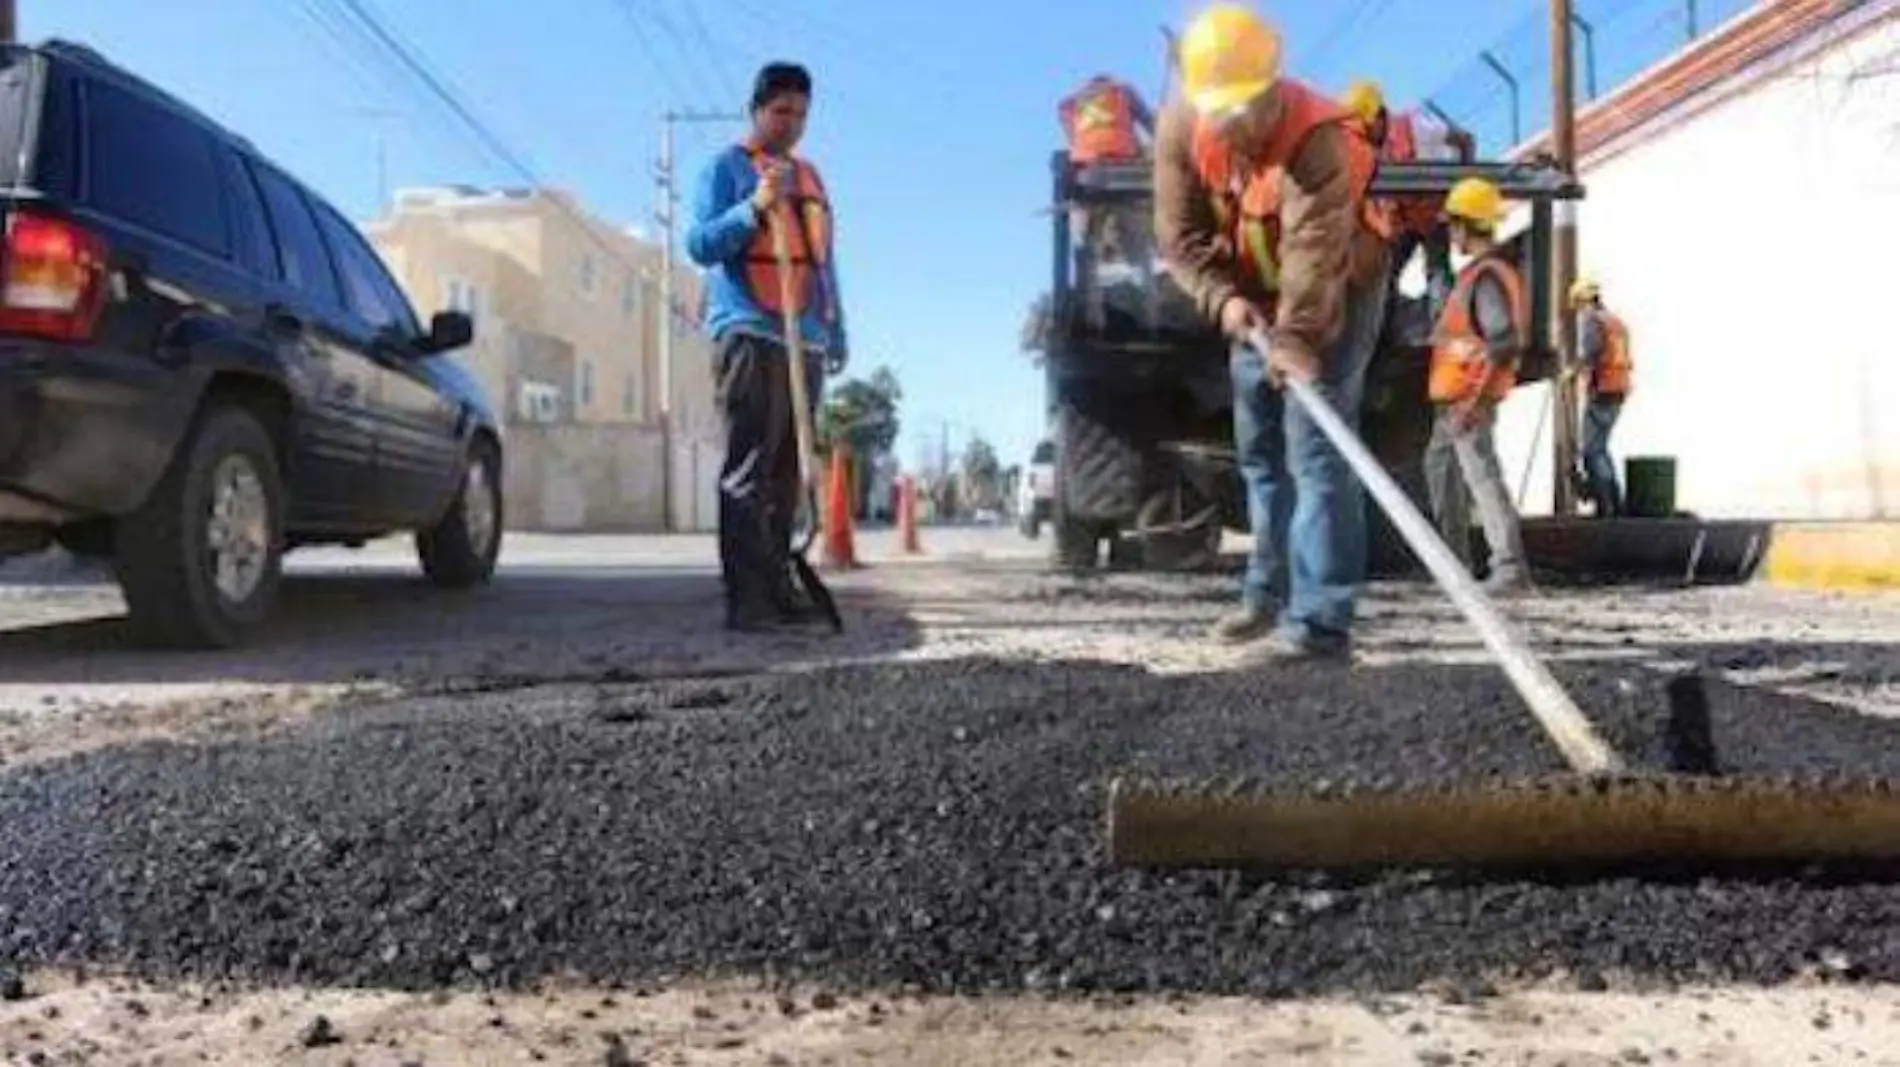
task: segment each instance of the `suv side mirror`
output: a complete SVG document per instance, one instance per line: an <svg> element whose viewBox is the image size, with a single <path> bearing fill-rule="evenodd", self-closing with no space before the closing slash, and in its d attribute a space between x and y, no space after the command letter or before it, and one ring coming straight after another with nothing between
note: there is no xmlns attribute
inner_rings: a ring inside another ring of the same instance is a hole
<svg viewBox="0 0 1900 1067"><path fill-rule="evenodd" d="M465 312L451 310L437 312L432 318L428 332L417 344L417 349L424 354L432 355L467 346L473 340L474 332L472 320Z"/></svg>

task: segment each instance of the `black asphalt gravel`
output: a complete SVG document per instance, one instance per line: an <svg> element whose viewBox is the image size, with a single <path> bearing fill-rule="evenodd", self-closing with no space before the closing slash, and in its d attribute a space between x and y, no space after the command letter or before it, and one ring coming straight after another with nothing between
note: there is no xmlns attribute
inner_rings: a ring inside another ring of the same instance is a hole
<svg viewBox="0 0 1900 1067"><path fill-rule="evenodd" d="M1417 780L1562 769L1493 669L1293 669L1177 678L1117 666L966 660L847 668L784 677L502 690L360 708L277 738L199 746L156 744L106 750L0 775L0 969L57 961L125 966L150 975L429 986L571 977L636 983L737 972L849 987L907 985L931 989L1199 990L1279 994L1406 989L1441 978L1467 984L1569 972L1586 986L1635 979L1780 981L1812 965L1851 976L1900 980L1900 888L1796 874L1780 879L1473 884L1409 873L1367 883L1254 883L1219 874L1160 875L1104 869L1100 848L1105 781L1125 766L1184 775L1241 772L1298 782L1391 776ZM1717 684L1710 712L1726 768L1900 774L1900 725ZM1627 755L1661 762L1662 681L1630 668L1560 672Z"/></svg>

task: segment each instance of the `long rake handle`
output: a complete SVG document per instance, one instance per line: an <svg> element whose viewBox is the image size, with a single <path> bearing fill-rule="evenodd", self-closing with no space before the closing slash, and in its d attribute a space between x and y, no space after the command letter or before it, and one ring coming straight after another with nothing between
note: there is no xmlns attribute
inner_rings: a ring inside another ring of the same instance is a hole
<svg viewBox="0 0 1900 1067"><path fill-rule="evenodd" d="M788 207L781 202L773 211L769 219L778 270L781 308L787 355L787 364L799 461L800 485L809 491L813 483L813 462L814 433L810 414L801 329L795 306L790 256L787 240L787 227L791 224Z"/></svg>
<svg viewBox="0 0 1900 1067"><path fill-rule="evenodd" d="M1288 376L1285 385L1344 457L1443 590L1478 631L1485 644L1549 736L1577 772L1589 774L1619 771L1623 764L1510 623L1499 614L1429 522L1311 383ZM1265 335L1257 333L1249 340L1264 357L1270 346Z"/></svg>

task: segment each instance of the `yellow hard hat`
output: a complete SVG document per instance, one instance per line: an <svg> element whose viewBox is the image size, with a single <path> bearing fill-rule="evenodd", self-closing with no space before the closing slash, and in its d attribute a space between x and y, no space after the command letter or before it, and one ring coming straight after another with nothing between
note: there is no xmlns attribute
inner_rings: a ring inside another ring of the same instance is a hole
<svg viewBox="0 0 1900 1067"><path fill-rule="evenodd" d="M1231 112L1251 102L1280 79L1283 45L1279 34L1251 9L1236 3L1217 3L1206 10L1189 25L1180 40L1179 53L1184 95L1198 112L1209 114Z"/></svg>
<svg viewBox="0 0 1900 1067"><path fill-rule="evenodd" d="M1371 123L1385 106L1380 86L1372 80L1361 79L1353 83L1342 97L1340 103L1366 123Z"/></svg>
<svg viewBox="0 0 1900 1067"><path fill-rule="evenodd" d="M1598 299L1600 295L1600 286L1593 278L1583 277L1575 281L1569 289L1569 301L1573 306Z"/></svg>
<svg viewBox="0 0 1900 1067"><path fill-rule="evenodd" d="M1445 200L1444 211L1446 215L1491 227L1503 219L1508 210L1502 193L1495 184L1482 178L1470 177L1461 180L1452 187Z"/></svg>

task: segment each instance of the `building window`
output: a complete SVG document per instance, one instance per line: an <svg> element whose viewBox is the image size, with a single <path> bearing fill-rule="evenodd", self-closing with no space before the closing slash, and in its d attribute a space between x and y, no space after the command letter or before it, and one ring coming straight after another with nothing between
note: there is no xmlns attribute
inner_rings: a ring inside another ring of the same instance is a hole
<svg viewBox="0 0 1900 1067"><path fill-rule="evenodd" d="M478 318L480 307L480 293L476 286L459 278L450 278L446 283L445 309L464 312L472 319Z"/></svg>
<svg viewBox="0 0 1900 1067"><path fill-rule="evenodd" d="M529 379L521 383L518 398L518 416L521 421L545 423L558 421L560 415L561 393L557 387Z"/></svg>
<svg viewBox="0 0 1900 1067"><path fill-rule="evenodd" d="M593 405L595 379L593 362L584 359L579 366L579 380L577 388L577 393L579 405L584 408Z"/></svg>
<svg viewBox="0 0 1900 1067"><path fill-rule="evenodd" d="M623 285L621 305L624 317L632 317L636 312L638 305L638 293L639 281L636 276L629 275Z"/></svg>
<svg viewBox="0 0 1900 1067"><path fill-rule="evenodd" d="M635 381L632 373L628 373L622 380L621 399L621 406L623 415L631 415L635 413L636 399Z"/></svg>
<svg viewBox="0 0 1900 1067"><path fill-rule="evenodd" d="M591 254L583 254L580 270L580 284L583 294L592 295L596 290L596 264L594 258Z"/></svg>

